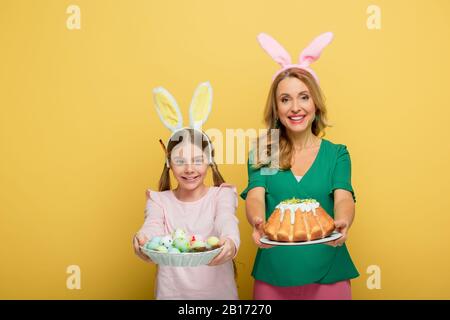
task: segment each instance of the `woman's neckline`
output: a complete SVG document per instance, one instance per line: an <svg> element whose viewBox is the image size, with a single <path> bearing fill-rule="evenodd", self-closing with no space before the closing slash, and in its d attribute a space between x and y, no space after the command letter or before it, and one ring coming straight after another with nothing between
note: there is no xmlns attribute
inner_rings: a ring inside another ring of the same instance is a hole
<svg viewBox="0 0 450 320"><path fill-rule="evenodd" d="M295 179L297 183L299 183L304 180L304 179L310 172L313 168L317 162L320 155L323 149L324 144L326 140L322 138L321 139L319 149L315 158L311 165L306 172L302 175L300 180L298 181L297 182L296 176L292 169L292 166L289 170L292 175Z"/></svg>

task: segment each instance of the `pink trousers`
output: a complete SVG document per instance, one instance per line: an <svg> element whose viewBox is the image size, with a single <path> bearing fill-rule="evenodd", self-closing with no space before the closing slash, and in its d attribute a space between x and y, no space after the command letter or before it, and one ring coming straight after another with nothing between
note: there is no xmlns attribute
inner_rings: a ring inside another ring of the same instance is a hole
<svg viewBox="0 0 450 320"><path fill-rule="evenodd" d="M254 299L257 300L351 300L351 289L350 280L346 280L330 284L311 284L300 286L283 287L273 286L265 282L255 280L254 285Z"/></svg>

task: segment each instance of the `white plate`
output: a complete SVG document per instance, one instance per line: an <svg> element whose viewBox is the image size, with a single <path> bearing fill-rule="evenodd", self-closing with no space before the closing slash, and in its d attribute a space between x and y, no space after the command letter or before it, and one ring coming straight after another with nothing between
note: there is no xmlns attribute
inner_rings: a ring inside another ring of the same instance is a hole
<svg viewBox="0 0 450 320"><path fill-rule="evenodd" d="M260 239L261 243L277 246L295 246L308 245L324 243L338 239L343 236L342 235L342 234L336 231L333 231L333 233L327 237L321 239L309 241L295 242L283 242L273 241L267 238L267 236L264 236Z"/></svg>

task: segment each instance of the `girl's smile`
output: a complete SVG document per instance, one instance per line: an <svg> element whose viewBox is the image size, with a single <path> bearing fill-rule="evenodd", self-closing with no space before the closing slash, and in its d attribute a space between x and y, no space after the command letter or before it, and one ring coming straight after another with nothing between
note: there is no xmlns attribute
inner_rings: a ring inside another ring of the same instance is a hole
<svg viewBox="0 0 450 320"><path fill-rule="evenodd" d="M201 175L198 175L194 176L182 176L180 177L188 183L192 183L197 181L197 179L201 177Z"/></svg>

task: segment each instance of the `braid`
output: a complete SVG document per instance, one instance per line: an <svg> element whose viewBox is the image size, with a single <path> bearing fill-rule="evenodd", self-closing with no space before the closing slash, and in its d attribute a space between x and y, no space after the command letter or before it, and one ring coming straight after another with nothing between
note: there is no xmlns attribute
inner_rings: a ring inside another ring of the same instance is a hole
<svg viewBox="0 0 450 320"><path fill-rule="evenodd" d="M226 181L224 179L223 177L219 171L217 164L213 160L211 164L211 170L212 168L214 186L219 186Z"/></svg>
<svg viewBox="0 0 450 320"><path fill-rule="evenodd" d="M165 162L164 166L159 182L158 189L160 192L163 191L170 190L171 188L170 176L169 169Z"/></svg>

